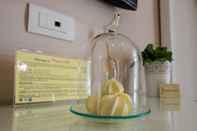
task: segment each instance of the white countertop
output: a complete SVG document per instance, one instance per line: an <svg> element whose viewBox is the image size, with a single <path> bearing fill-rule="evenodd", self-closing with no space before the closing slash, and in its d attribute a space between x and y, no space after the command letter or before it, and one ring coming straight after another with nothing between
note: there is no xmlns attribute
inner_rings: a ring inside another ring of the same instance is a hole
<svg viewBox="0 0 197 131"><path fill-rule="evenodd" d="M159 99L151 98L149 101L152 111L150 115L142 119L132 120L128 122L117 124L102 124L90 122L79 118L75 116L68 112L66 105L50 105L38 107L14 108L10 106L0 107L0 131L95 131L138 131L197 131L197 102L188 100L186 101L182 100L180 105L173 105L169 106L161 103Z"/></svg>

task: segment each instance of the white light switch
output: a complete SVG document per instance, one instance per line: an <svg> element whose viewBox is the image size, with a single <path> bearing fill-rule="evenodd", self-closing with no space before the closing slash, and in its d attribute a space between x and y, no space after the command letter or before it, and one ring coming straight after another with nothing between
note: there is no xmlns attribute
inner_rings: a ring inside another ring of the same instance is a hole
<svg viewBox="0 0 197 131"><path fill-rule="evenodd" d="M55 12L51 10L38 6L34 4L29 4L29 19L28 28L28 32L37 33L49 36L60 39L73 41L75 36L75 22L73 18L72 17L66 16L60 13Z"/></svg>

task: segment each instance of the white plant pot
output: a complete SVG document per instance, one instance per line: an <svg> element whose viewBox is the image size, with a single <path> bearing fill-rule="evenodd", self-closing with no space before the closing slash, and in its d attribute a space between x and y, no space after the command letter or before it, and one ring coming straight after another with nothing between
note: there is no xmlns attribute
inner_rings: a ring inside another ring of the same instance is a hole
<svg viewBox="0 0 197 131"><path fill-rule="evenodd" d="M164 62L166 63L156 63L146 64L144 65L145 69L146 83L147 91L147 95L153 97L159 97L159 88L161 84L170 84L172 81L172 64L168 62Z"/></svg>

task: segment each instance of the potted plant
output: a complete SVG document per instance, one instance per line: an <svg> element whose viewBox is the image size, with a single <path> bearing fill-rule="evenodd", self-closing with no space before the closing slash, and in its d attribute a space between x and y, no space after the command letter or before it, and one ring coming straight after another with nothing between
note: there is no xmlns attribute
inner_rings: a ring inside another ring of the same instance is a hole
<svg viewBox="0 0 197 131"><path fill-rule="evenodd" d="M159 88L161 84L167 84L171 83L172 79L172 63L173 59L172 56L172 52L166 47L162 47L160 46L156 47L152 44L148 44L142 53L143 63L145 69L146 83L148 96L159 96Z"/></svg>

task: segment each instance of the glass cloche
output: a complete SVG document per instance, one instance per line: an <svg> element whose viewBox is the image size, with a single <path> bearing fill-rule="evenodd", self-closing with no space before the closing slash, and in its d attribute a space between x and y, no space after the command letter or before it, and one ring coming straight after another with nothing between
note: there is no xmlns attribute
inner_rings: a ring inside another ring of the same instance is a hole
<svg viewBox="0 0 197 131"><path fill-rule="evenodd" d="M86 109L81 109L84 107L75 107L71 108L71 112L78 115L84 116L90 118L109 119L110 120L114 118L127 119L134 118L146 114L151 113L149 109L146 102L146 98L142 82L141 72L142 62L140 50L137 47L132 40L131 40L126 36L122 34L117 31L118 28L119 14L115 12L114 18L111 24L106 28L106 32L98 35L92 40L92 46L90 55L91 67L91 92L85 106Z"/></svg>
<svg viewBox="0 0 197 131"><path fill-rule="evenodd" d="M139 105L138 101L139 97L138 96L143 94L145 98L145 92L144 85L141 74L142 74L141 67L142 69L142 62L140 50L138 48L132 40L123 34L117 32L119 31L117 31L119 24L119 18L120 16L118 12L116 12L113 19L111 24L106 28L106 32L102 34L97 35L92 41L91 56L90 61L91 59L92 66L91 64L92 69L91 94L92 95L100 96L102 92L102 88L105 82L106 81L111 79L116 80L122 84L124 88L125 93L129 94L131 97L133 101L133 103L137 102Z"/></svg>
<svg viewBox="0 0 197 131"><path fill-rule="evenodd" d="M115 80L119 81L123 85L125 92L132 96L134 92L138 91L140 87L140 71L141 61L140 52L139 50L131 40L126 36L122 34L115 32L110 32L109 30L109 32L98 35L93 41L93 46L91 54L92 70L92 88L91 93L95 95L100 95L97 93L101 93L101 89L100 89L106 80L114 79Z"/></svg>

